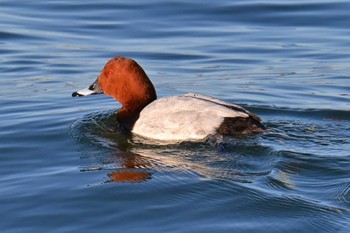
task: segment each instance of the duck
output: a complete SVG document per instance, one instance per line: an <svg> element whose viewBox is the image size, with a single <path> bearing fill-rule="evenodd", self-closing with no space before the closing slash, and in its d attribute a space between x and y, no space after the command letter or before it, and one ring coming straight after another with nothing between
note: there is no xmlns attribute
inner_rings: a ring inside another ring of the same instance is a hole
<svg viewBox="0 0 350 233"><path fill-rule="evenodd" d="M202 141L213 135L232 136L238 136L262 133L266 129L257 115L238 105L226 102L207 95L196 93L190 93L164 97L158 99L155 88L145 71L135 60L119 56L111 59L106 63L100 74L94 82L86 88L72 93L72 97L76 97L99 94L104 94L112 97L122 105L117 112L117 121L124 129L143 138L160 141Z"/></svg>

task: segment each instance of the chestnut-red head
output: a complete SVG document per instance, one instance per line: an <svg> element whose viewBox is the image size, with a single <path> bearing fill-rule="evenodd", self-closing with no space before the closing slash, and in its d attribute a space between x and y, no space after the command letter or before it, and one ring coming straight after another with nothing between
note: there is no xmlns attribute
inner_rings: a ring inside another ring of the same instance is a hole
<svg viewBox="0 0 350 233"><path fill-rule="evenodd" d="M122 57L115 57L108 61L104 67L96 81L86 89L72 93L72 96L84 96L86 95L103 93L112 97L122 104L122 110L127 111L140 111L148 104L157 98L155 89L147 75L140 65L131 59Z"/></svg>

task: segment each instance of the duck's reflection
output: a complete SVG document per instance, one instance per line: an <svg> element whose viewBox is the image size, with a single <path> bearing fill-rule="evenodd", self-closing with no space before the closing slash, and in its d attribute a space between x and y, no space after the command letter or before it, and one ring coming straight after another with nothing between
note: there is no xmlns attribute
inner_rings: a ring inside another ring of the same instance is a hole
<svg viewBox="0 0 350 233"><path fill-rule="evenodd" d="M143 182L148 180L151 179L152 173L150 172L151 168L151 165L141 156L137 154L130 152L124 152L126 153L118 156L122 156L122 160L118 163L119 167L120 168L116 168L113 172L106 174L109 178L109 182L117 182L138 183ZM117 153L120 154L120 148Z"/></svg>
<svg viewBox="0 0 350 233"><path fill-rule="evenodd" d="M158 145L147 143L141 139L129 134L124 134L115 130L115 114L109 113L104 115L98 114L86 117L82 120L78 121L72 126L73 134L81 144L82 143L92 150L85 150L84 163L88 164L80 171L85 172L101 172L106 173L107 178L106 182L133 183L139 183L151 180L157 174L160 176L166 176L170 179L186 176L196 179L219 179L232 180L244 183L249 183L258 177L265 176L271 172L275 157L271 152L270 148L259 145L259 141L253 138L233 139L225 146L225 142L219 141L222 139L211 139L212 141L193 143L182 143L174 145ZM252 159L252 156L259 156L259 161Z"/></svg>
<svg viewBox="0 0 350 233"><path fill-rule="evenodd" d="M108 178L107 182L134 183L139 183L149 181L152 177L154 173L162 173L171 176L182 174L192 175L196 177L212 177L218 174L218 168L209 166L209 162L216 159L213 153L208 151L203 145L191 150L180 145L162 146L152 146L140 143L139 139L136 144L131 137L122 139L118 137L109 138L108 134L103 134L103 143L100 134L98 142L102 143L106 147L108 144L108 155L98 156L87 156L92 160L94 165L90 165L81 170L83 172L100 171L112 171L107 174ZM226 175L231 172L236 173L222 168L222 172Z"/></svg>
<svg viewBox="0 0 350 233"><path fill-rule="evenodd" d="M138 183L143 182L151 178L151 174L146 172L127 171L119 171L117 172L113 172L108 174L108 177L111 179L108 181L113 182L121 182L134 183Z"/></svg>
<svg viewBox="0 0 350 233"><path fill-rule="evenodd" d="M264 171L259 170L256 174L252 172L247 173L242 169L240 161L232 157L221 154L216 148L209 149L204 146L201 148L200 147L191 150L183 148L182 145L166 147L149 147L142 145L138 145L128 151L123 151L122 148L116 148L112 157L116 159L110 163L106 170L110 171L112 166L114 166L111 172L107 173L108 179L106 182L133 183L139 183L151 180L156 173L162 177L166 176L170 179L186 176L195 179L217 179L232 180L243 183L251 183L255 176L265 176L270 172L270 168Z"/></svg>
<svg viewBox="0 0 350 233"><path fill-rule="evenodd" d="M271 159L268 153L268 149L260 146L260 148L254 150L261 150L261 153L265 154L265 161L256 161L238 152L223 150L217 147L211 146L205 143L193 143L186 145L181 144L168 146L153 146L136 143L129 138L127 142L121 142L115 138L104 137L105 142L104 145L114 143L114 147L109 147L108 151L109 155L103 155L102 160L106 159L109 161L96 161L101 167L100 171L108 171L107 175L108 179L104 182L133 183L139 183L151 180L155 174L161 174L166 176L170 179L183 176L192 177L195 179L219 179L230 180L242 183L250 183L259 177L268 175L272 169ZM96 170L87 168L91 171Z"/></svg>

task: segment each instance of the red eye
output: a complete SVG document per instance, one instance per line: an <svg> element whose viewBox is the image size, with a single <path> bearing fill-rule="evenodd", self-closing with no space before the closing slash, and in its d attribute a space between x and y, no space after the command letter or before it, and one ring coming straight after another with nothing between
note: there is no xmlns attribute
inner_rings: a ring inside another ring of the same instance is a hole
<svg viewBox="0 0 350 233"><path fill-rule="evenodd" d="M107 76L109 76L113 74L113 71L112 70L108 70L107 72Z"/></svg>

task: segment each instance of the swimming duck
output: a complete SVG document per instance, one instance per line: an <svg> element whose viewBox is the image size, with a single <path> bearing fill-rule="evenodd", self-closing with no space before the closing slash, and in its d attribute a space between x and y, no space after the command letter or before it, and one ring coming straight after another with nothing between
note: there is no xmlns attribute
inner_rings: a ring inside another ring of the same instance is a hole
<svg viewBox="0 0 350 233"><path fill-rule="evenodd" d="M93 94L104 94L112 97L116 100L121 103L122 107L117 111L117 120L123 127L133 133L146 138L164 141L198 141L206 139L208 136L217 134L226 135L244 135L262 132L265 128L261 122L259 117L240 106L222 101L220 100L203 94L191 93L157 99L156 91L152 83L143 69L138 63L131 59L122 57L115 57L107 62L96 81L87 88L72 93L72 97L79 96L85 96Z"/></svg>

